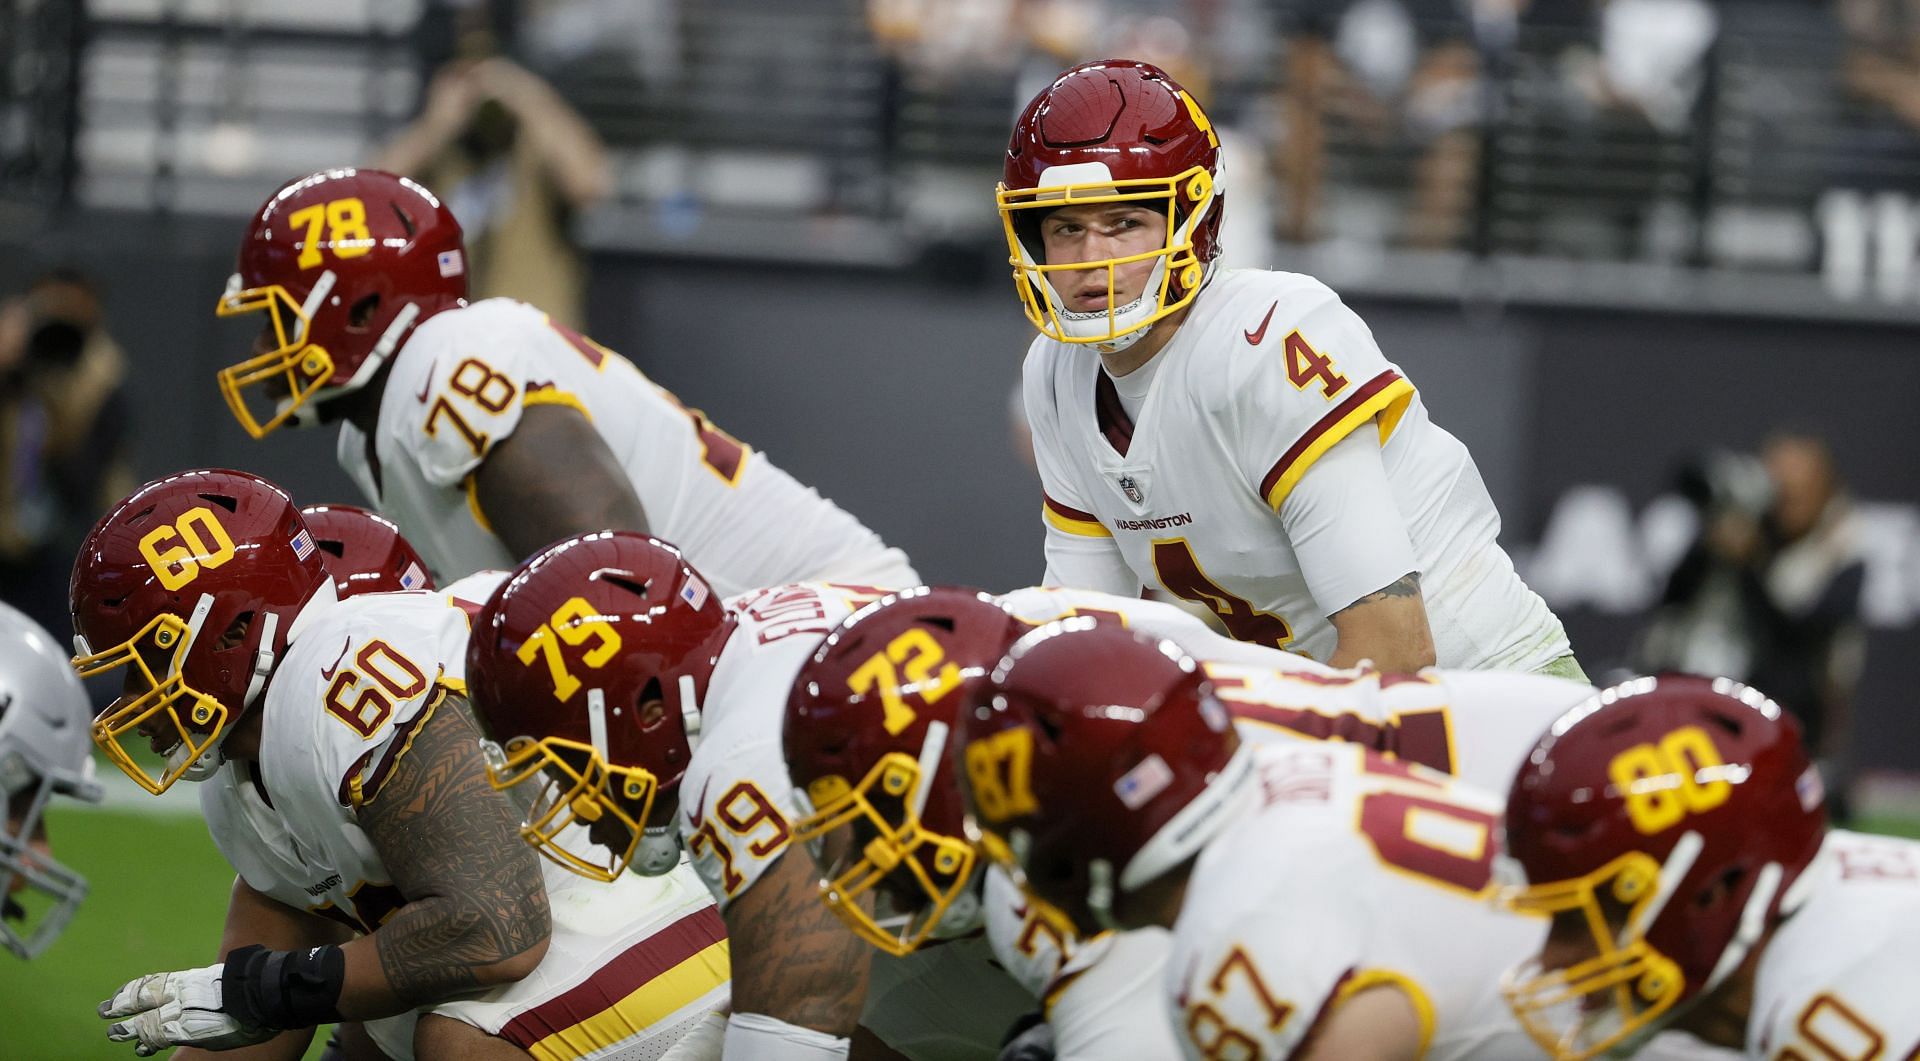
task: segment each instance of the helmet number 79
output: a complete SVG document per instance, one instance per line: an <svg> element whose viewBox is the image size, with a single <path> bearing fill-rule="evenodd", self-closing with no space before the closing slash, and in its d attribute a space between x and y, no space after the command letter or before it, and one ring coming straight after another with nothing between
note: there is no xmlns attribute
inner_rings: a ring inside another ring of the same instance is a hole
<svg viewBox="0 0 1920 1061"><path fill-rule="evenodd" d="M290 226L296 229L305 228L304 237L297 245L301 248L297 263L302 270L312 268L323 263L321 229L326 228L325 247L331 250L336 257L344 259L364 255L373 249L374 242L367 223L365 205L358 197L348 197L310 206L291 213L288 218Z"/></svg>
<svg viewBox="0 0 1920 1061"><path fill-rule="evenodd" d="M543 655L553 680L556 699L565 702L580 688L581 682L568 669L560 647L561 643L577 647L597 638L598 644L581 655L581 661L591 669L600 669L620 650L622 643L619 633L600 615L595 606L577 595L566 601L518 649L516 656L524 665L532 666L537 656Z"/></svg>

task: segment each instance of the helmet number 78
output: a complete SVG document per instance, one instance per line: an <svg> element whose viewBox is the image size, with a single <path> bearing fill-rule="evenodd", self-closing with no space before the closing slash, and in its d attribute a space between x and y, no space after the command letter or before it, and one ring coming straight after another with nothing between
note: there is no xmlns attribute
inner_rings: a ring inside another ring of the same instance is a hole
<svg viewBox="0 0 1920 1061"><path fill-rule="evenodd" d="M367 223L365 205L359 197L348 197L310 206L294 212L287 218L294 229L305 227L304 237L297 243L301 250L296 264L302 269L310 269L323 263L322 247L330 249L336 257L344 259L364 255L373 249L374 242ZM323 226L327 231L324 245L321 238Z"/></svg>

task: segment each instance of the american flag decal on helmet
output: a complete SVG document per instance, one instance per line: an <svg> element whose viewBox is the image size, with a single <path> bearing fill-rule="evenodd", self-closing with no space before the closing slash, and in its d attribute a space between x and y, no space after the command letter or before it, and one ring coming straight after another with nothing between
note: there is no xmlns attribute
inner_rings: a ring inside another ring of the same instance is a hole
<svg viewBox="0 0 1920 1061"><path fill-rule="evenodd" d="M1137 810L1169 787L1173 780L1173 771L1158 754L1151 754L1115 782L1113 786L1116 795L1129 810Z"/></svg>
<svg viewBox="0 0 1920 1061"><path fill-rule="evenodd" d="M690 607L697 609L703 606L709 598L709 589L699 577L690 575L680 591L681 598L688 603Z"/></svg>
<svg viewBox="0 0 1920 1061"><path fill-rule="evenodd" d="M403 590L414 590L422 588L426 582L425 574L418 563L410 562L400 578L400 584Z"/></svg>
<svg viewBox="0 0 1920 1061"><path fill-rule="evenodd" d="M297 559L304 561L312 554L315 548L315 543L309 532L303 528L291 539L291 545Z"/></svg>
<svg viewBox="0 0 1920 1061"><path fill-rule="evenodd" d="M436 260L440 277L447 278L462 275L465 271L462 251L458 249L453 249L438 253Z"/></svg>

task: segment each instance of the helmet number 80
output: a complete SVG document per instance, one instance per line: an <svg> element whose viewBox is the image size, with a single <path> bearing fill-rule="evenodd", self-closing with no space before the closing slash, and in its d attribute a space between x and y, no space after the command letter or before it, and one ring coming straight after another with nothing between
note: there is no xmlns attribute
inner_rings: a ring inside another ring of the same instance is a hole
<svg viewBox="0 0 1920 1061"><path fill-rule="evenodd" d="M358 197L348 197L310 206L291 213L288 218L290 226L297 230L304 226L304 238L299 242L300 252L297 262L300 269L312 268L323 263L323 246L342 259L364 255L373 249L373 239L367 223L365 204ZM323 226L327 230L324 245L320 237Z"/></svg>
<svg viewBox="0 0 1920 1061"><path fill-rule="evenodd" d="M516 656L524 665L532 667L537 656L544 656L554 684L554 694L559 701L566 702L580 689L582 683L568 669L560 647L561 643L577 647L597 638L598 644L581 655L581 661L590 669L601 669L620 650L622 643L619 633L601 616L595 606L577 595L566 601L517 649Z"/></svg>
<svg viewBox="0 0 1920 1061"><path fill-rule="evenodd" d="M1668 733L1657 742L1632 746L1617 754L1609 764L1609 779L1624 798L1628 816L1636 830L1646 835L1654 835L1682 821L1687 815L1709 811L1723 804L1731 794L1731 784L1722 774L1726 765L1706 731L1697 726L1686 726Z"/></svg>
<svg viewBox="0 0 1920 1061"><path fill-rule="evenodd" d="M236 555L236 545L209 508L202 506L188 511L172 524L156 527L140 539L139 550L165 590L176 591L191 583L203 568L211 569L221 567ZM179 542L161 550L162 545L177 538Z"/></svg>

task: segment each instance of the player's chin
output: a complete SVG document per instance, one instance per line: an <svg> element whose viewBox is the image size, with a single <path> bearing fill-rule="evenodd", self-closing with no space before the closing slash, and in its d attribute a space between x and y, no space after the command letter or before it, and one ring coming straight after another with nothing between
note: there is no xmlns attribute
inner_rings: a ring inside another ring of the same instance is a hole
<svg viewBox="0 0 1920 1061"><path fill-rule="evenodd" d="M625 851L632 841L632 833L625 825L607 815L592 823L589 828L589 837L592 842L615 852Z"/></svg>

